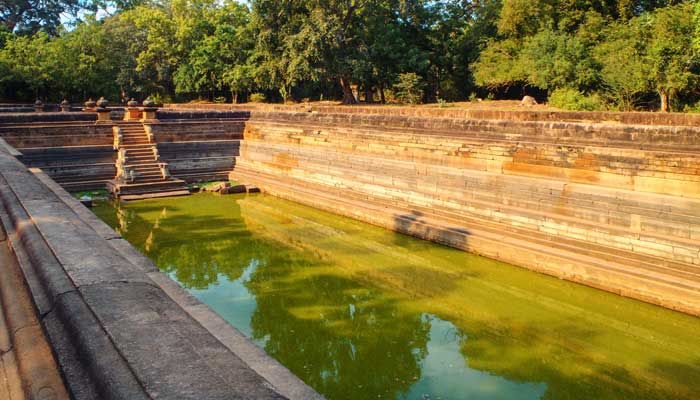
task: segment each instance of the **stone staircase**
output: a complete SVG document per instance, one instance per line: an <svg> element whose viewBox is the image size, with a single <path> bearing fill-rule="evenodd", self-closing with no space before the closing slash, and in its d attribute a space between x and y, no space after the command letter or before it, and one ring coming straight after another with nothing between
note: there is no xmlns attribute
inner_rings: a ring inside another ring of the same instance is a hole
<svg viewBox="0 0 700 400"><path fill-rule="evenodd" d="M107 183L108 190L116 197L125 200L129 200L188 195L189 191L184 181L171 176L166 163L161 160L155 143L152 136L145 129L142 123L123 123L113 128L114 142L114 147L118 152L116 167L117 171L115 178Z"/></svg>

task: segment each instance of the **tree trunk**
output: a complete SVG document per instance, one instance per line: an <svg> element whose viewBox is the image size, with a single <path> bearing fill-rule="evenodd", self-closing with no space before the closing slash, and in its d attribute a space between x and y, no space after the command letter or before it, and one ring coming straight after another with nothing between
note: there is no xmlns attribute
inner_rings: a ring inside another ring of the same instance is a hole
<svg viewBox="0 0 700 400"><path fill-rule="evenodd" d="M660 111L663 112L669 112L670 110L670 96L668 92L664 90L660 90L659 93L661 101L661 107Z"/></svg>
<svg viewBox="0 0 700 400"><path fill-rule="evenodd" d="M340 81L343 91L343 104L357 104L357 100L355 97L351 87L350 84L349 80L346 78L342 77L341 76Z"/></svg>
<svg viewBox="0 0 700 400"><path fill-rule="evenodd" d="M232 97L232 104L237 104L238 102L238 92L236 91L231 91Z"/></svg>
<svg viewBox="0 0 700 400"><path fill-rule="evenodd" d="M380 100L382 104L386 104L386 101L384 89L384 85L382 81L380 81L378 85L379 87L380 96Z"/></svg>
<svg viewBox="0 0 700 400"><path fill-rule="evenodd" d="M365 96L365 103L369 104L374 103L373 92L371 85L364 88Z"/></svg>

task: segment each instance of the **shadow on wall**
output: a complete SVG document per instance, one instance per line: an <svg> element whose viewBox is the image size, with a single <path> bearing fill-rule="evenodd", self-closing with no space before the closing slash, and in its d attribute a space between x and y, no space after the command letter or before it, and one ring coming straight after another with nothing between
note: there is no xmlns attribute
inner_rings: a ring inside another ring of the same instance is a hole
<svg viewBox="0 0 700 400"><path fill-rule="evenodd" d="M470 231L461 227L440 227L434 222L428 221L423 212L411 209L410 213L404 214L399 214L394 216L394 230L404 234L435 242L444 245L468 251L468 238ZM408 238L397 238L397 244L405 246L409 244Z"/></svg>

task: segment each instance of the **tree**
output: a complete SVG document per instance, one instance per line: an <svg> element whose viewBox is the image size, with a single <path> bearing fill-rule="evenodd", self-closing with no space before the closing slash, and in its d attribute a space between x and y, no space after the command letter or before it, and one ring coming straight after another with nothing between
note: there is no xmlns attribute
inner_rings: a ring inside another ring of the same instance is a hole
<svg viewBox="0 0 700 400"><path fill-rule="evenodd" d="M423 97L423 81L416 73L404 73L399 75L398 82L393 86L398 100L403 103L414 104L420 103Z"/></svg>
<svg viewBox="0 0 700 400"><path fill-rule="evenodd" d="M62 15L67 15L75 17L82 11L96 10L95 2L87 0L0 0L0 23L10 32L15 32L25 34L32 34L42 30L50 34L55 34L61 25L61 21Z"/></svg>
<svg viewBox="0 0 700 400"><path fill-rule="evenodd" d="M644 24L647 28L648 39L645 60L648 64L651 81L660 98L660 108L662 112L669 112L672 107L672 102L678 93L686 90L698 81L698 56L688 44L688 38L692 37L694 29L692 22L693 11L690 2L678 6L663 8L647 16L640 17L640 22Z"/></svg>
<svg viewBox="0 0 700 400"><path fill-rule="evenodd" d="M523 84L527 83L527 75L519 63L520 53L522 46L522 41L515 39L507 39L500 41L490 41L480 55L478 59L472 66L475 81L478 85L493 89Z"/></svg>
<svg viewBox="0 0 700 400"><path fill-rule="evenodd" d="M645 45L639 33L633 24L627 23L617 23L607 29L605 40L594 49L594 57L600 65L601 91L608 100L619 108L628 111L634 109L639 97L650 89L649 73L644 54Z"/></svg>
<svg viewBox="0 0 700 400"><path fill-rule="evenodd" d="M231 91L235 101L238 91L247 89L242 75L248 70L240 67L245 64L251 42L243 32L248 24L249 14L246 7L234 1L227 1L220 5L210 2L196 6L194 12L178 12L183 15L178 24L178 32L182 55L182 61L173 77L177 93L207 93L213 94L232 84L237 87ZM186 7L192 7L192 3L186 3Z"/></svg>
<svg viewBox="0 0 700 400"><path fill-rule="evenodd" d="M11 72L12 78L23 83L31 92L34 98L39 98L44 89L48 86L50 79L48 63L48 52L49 38L46 33L40 32L33 36L15 36L9 39L5 44L4 48L0 52L0 57L5 65Z"/></svg>

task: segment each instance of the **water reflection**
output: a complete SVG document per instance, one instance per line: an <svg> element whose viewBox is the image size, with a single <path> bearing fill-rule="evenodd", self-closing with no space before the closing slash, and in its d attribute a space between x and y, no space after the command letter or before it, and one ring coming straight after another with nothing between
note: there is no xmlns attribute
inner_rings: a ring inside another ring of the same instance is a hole
<svg viewBox="0 0 700 400"><path fill-rule="evenodd" d="M401 399L489 399L694 398L700 387L700 324L698 319L554 279L447 248L414 239L267 196L217 196L205 194L185 198L142 201L120 206L101 204L95 212L151 258L161 268L300 377L330 399L396 398Z"/></svg>

